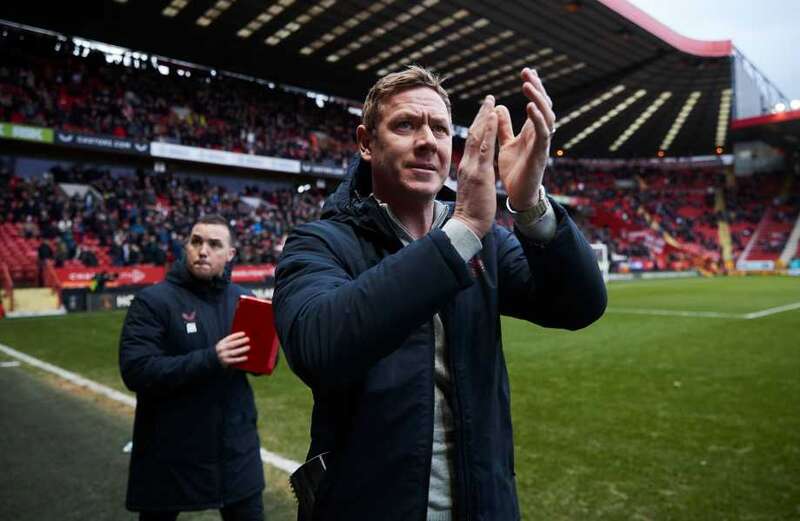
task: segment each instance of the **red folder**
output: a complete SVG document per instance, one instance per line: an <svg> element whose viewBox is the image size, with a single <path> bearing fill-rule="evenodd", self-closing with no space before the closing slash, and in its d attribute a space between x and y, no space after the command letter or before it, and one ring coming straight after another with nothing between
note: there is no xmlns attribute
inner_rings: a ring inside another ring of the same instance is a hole
<svg viewBox="0 0 800 521"><path fill-rule="evenodd" d="M235 368L254 373L271 375L277 363L279 347L279 340L275 329L272 302L267 300L249 296L241 296L238 303L233 322L231 333L242 331L245 332L250 341L250 351L246 352L247 360L232 366Z"/></svg>

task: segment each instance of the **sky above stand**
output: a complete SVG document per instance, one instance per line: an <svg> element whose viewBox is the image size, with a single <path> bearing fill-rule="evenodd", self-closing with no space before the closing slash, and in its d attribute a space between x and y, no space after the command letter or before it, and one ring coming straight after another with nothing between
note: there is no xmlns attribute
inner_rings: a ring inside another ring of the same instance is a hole
<svg viewBox="0 0 800 521"><path fill-rule="evenodd" d="M790 99L800 99L800 0L628 0L633 4L683 36L703 40L732 40L734 46L742 53L774 84Z"/></svg>

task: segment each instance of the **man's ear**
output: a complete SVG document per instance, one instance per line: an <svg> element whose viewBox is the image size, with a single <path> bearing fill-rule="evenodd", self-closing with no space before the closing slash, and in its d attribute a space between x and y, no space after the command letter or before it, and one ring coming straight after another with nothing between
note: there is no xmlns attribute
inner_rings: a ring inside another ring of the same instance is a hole
<svg viewBox="0 0 800 521"><path fill-rule="evenodd" d="M371 161L371 154L372 136L369 130L362 124L357 127L357 139L361 158L365 161Z"/></svg>
<svg viewBox="0 0 800 521"><path fill-rule="evenodd" d="M237 249L232 247L228 249L227 262L231 262L233 259L236 253Z"/></svg>

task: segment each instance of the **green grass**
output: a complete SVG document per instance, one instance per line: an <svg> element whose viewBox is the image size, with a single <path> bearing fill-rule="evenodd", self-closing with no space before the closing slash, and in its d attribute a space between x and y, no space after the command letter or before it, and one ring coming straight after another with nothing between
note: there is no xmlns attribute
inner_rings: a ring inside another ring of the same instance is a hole
<svg viewBox="0 0 800 521"><path fill-rule="evenodd" d="M518 488L524 519L569 520L582 519L800 519L800 309L752 320L642 315L613 312L580 333L549 330L515 320L504 320L504 342L511 380ZM609 288L610 309L651 309L742 314L800 301L800 278L752 277L612 283ZM0 321L0 342L122 390L116 367L116 346L123 313L112 313ZM265 448L302 461L307 447L311 396L284 364L272 377L252 378L261 417L259 427Z"/></svg>

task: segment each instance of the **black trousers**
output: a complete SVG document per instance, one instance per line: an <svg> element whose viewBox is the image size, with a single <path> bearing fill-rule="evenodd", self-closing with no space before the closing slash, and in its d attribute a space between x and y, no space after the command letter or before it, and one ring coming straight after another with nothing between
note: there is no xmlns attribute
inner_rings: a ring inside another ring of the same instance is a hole
<svg viewBox="0 0 800 521"><path fill-rule="evenodd" d="M219 510L223 521L264 521L262 494L260 492L250 497L236 503L224 506ZM178 517L180 511L156 511L152 512L139 512L139 521L175 521Z"/></svg>

